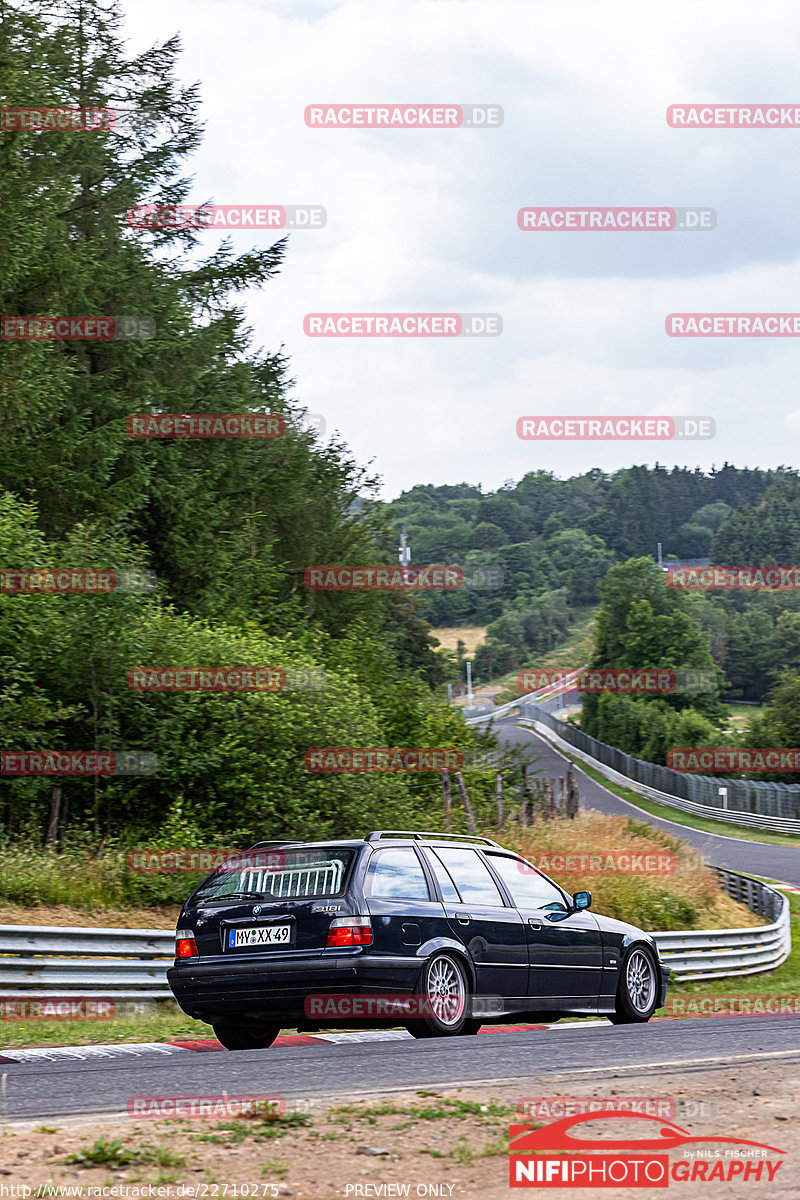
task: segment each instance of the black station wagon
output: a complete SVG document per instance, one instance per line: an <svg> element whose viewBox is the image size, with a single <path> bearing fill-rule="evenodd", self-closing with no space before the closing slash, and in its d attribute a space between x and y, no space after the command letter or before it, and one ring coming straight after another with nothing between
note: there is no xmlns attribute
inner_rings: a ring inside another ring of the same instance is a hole
<svg viewBox="0 0 800 1200"><path fill-rule="evenodd" d="M564 1016L606 1016L614 1023L646 1022L664 1002L669 971L660 961L653 937L632 925L590 913L590 892L568 893L526 860L486 838L402 831L374 831L362 840L261 843L219 867L192 893L182 910L176 935L176 961L166 976L180 1006L191 1017L210 1023L222 1044L232 1050L268 1047L284 1027L306 1032L336 1026L404 1026L417 1037L474 1034L484 1023L511 1018L550 1022Z"/></svg>

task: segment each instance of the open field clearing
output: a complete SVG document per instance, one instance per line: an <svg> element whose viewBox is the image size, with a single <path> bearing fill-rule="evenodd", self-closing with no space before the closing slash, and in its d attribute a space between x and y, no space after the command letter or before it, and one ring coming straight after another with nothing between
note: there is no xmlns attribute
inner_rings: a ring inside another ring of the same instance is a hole
<svg viewBox="0 0 800 1200"><path fill-rule="evenodd" d="M446 627L431 630L431 635L440 641L441 648L456 652L459 639L464 642L467 656L472 658L478 645L485 640L486 632L486 626L464 626L462 627Z"/></svg>

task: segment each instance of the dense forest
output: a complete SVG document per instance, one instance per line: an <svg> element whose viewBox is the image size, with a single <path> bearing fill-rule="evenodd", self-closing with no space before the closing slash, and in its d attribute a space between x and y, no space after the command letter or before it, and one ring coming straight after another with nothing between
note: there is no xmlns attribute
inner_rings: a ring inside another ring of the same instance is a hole
<svg viewBox="0 0 800 1200"><path fill-rule="evenodd" d="M155 758L156 771L138 776L2 778L0 835L60 841L74 834L182 839L182 843L349 832L373 823L437 822L440 783L437 774L312 776L304 767L304 751L311 746L469 746L492 740L469 730L442 694L455 665L429 638L430 625L488 625L474 663L478 680L512 671L563 641L577 613L602 603L594 661L600 665L715 666L720 686L703 700L601 697L585 707L586 726L612 742L661 760L669 744L710 744L723 727L721 696L775 700L756 732L778 745L796 744L800 691L800 604L793 593L677 595L650 560L660 540L666 557L734 564L799 562L800 479L789 469L631 467L609 475L597 469L564 481L539 470L488 494L475 485L418 485L390 504L377 501L378 484L336 439L322 440L307 421L284 353L255 347L241 298L292 266L288 239L236 253L230 241L198 228L132 228L125 215L135 204L180 204L191 197L188 161L201 140L198 90L177 83L178 40L126 58L114 0L55 0L16 5L14 19L0 21L0 94L37 106L108 107L118 115L110 131L5 130L0 141L3 316L99 314L132 317L150 336L94 340L0 338L0 568L5 571L58 569L136 571L156 586L104 594L20 594L0 586L0 745L3 750L138 751ZM303 582L310 563L395 563L400 531L406 530L415 563L459 563L469 586L419 597L406 592L312 591ZM260 693L136 692L127 683L134 667L202 668L263 666L324 684ZM284 435L267 439L132 439L126 421L133 413L278 414ZM494 779L476 770L468 781L479 812Z"/></svg>
<svg viewBox="0 0 800 1200"><path fill-rule="evenodd" d="M237 254L222 236L191 229L132 229L125 214L135 204L178 204L191 195L186 161L201 139L198 89L176 83L177 39L126 59L114 3L56 0L49 7L22 4L0 26L0 94L37 106L109 107L117 114L111 131L7 130L0 139L3 314L123 314L150 325L153 337L108 340L0 340L0 565L6 571L54 568L152 572L156 588L106 594L18 594L0 587L0 746L5 750L137 750L156 756L156 773L129 777L2 778L0 833L60 839L77 830L96 838L128 832L198 844L214 836L238 844L257 838L352 832L377 822L412 824L440 792L439 775L309 775L302 757L307 746L466 746L477 738L435 692L442 675L415 598L403 593L309 591L302 582L307 564L396 562L393 533L374 497L376 485L336 440L323 441L307 426L282 354L255 349L238 297L264 285L291 262L287 240ZM128 687L127 672L136 667L264 666L325 684L266 693L141 693ZM133 440L125 421L133 413L281 414L285 436L267 439Z"/></svg>
<svg viewBox="0 0 800 1200"><path fill-rule="evenodd" d="M475 655L475 678L488 681L531 662L561 641L578 611L598 603L601 583L613 565L655 553L661 541L665 560L707 559L724 565L789 564L800 562L800 480L792 469L756 470L725 464L717 470L636 466L607 475L598 469L564 481L540 470L491 494L471 485L418 486L400 496L390 507L395 536L405 529L415 562L454 562L463 565L465 574L497 581L499 586L466 588L427 596L423 611L434 626L487 625L487 637ZM759 701L774 682L776 667L784 661L796 606L792 593L717 593L694 597L692 611L707 631L715 663L725 671L727 692L734 697Z"/></svg>

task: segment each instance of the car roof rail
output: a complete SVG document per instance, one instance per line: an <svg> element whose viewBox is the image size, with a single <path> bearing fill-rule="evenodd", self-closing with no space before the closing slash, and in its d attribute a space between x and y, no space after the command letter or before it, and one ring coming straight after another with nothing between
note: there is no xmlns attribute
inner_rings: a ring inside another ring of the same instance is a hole
<svg viewBox="0 0 800 1200"><path fill-rule="evenodd" d="M422 831L394 830L377 830L369 833L364 840L368 842L374 842L386 838L409 838L415 840L431 839L476 842L498 848L503 848L496 842L486 837L470 834L458 834Z"/></svg>
<svg viewBox="0 0 800 1200"><path fill-rule="evenodd" d="M257 849L271 847L275 847L287 845L299 845L304 843L296 840L283 839L285 840L273 841L259 841L248 849Z"/></svg>

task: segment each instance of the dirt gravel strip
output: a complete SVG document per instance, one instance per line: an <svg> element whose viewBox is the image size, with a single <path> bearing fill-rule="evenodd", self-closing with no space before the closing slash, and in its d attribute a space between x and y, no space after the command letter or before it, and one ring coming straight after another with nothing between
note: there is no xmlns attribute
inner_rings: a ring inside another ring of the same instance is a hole
<svg viewBox="0 0 800 1200"><path fill-rule="evenodd" d="M509 1188L508 1133L520 1110L538 1113L536 1124L548 1124L566 1103L574 1107L616 1098L673 1104L675 1112L666 1122L686 1130L695 1143L670 1151L672 1165L687 1156L708 1174L714 1162L725 1161L725 1146L713 1137L738 1138L780 1149L781 1164L771 1182L670 1182L670 1193L680 1200L718 1197L722 1200L786 1200L797 1195L797 1171L800 1158L800 1061L773 1055L764 1061L701 1063L681 1070L666 1062L606 1071L596 1069L449 1088L379 1091L358 1098L327 1097L310 1101L304 1115L294 1105L284 1120L142 1120L122 1116L68 1118L46 1126L34 1121L0 1123L0 1183L11 1197L10 1184L50 1190L49 1194L107 1197L117 1200L206 1200L218 1197L289 1196L296 1200L357 1199L395 1196L508 1200L517 1190ZM664 1190L610 1188L557 1188L552 1194L562 1200L589 1200L599 1194L611 1200L650 1200ZM614 1137L642 1138L638 1120L615 1121ZM589 1132L601 1133L597 1119Z"/></svg>

